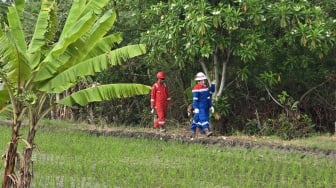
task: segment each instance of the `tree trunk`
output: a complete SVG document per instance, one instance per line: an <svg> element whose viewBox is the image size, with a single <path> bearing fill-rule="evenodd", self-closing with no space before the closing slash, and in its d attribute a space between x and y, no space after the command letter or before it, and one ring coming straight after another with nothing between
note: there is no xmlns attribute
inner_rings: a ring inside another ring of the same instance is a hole
<svg viewBox="0 0 336 188"><path fill-rule="evenodd" d="M227 49L225 54L225 58L222 58L225 60L222 60L222 69L220 85L217 93L216 97L218 96L222 96L222 94L224 90L226 82L226 76L227 68L231 55L231 49Z"/></svg>
<svg viewBox="0 0 336 188"><path fill-rule="evenodd" d="M14 188L18 187L19 180L18 179L15 173L14 169L19 159L19 157L17 151L19 136L19 130L21 125L21 121L16 121L14 118L12 133L12 137L11 141L8 146L8 148L4 157L5 157L5 169L3 181L2 186L2 188Z"/></svg>
<svg viewBox="0 0 336 188"><path fill-rule="evenodd" d="M27 146L24 152L24 160L20 168L20 159L17 150L19 142L19 139L22 139L20 134L20 130L22 123L22 115L25 113L26 109L19 104L13 107L15 111L14 114L12 128L12 137L11 141L8 146L8 148L4 157L5 158L5 162L4 166L5 170L3 179L2 188L19 188L30 187L30 182L31 176L29 179L21 178L28 173L25 173L25 169L26 167L28 172L30 166L26 164L26 161L30 161L32 152L32 148L30 143L32 143L34 139L35 134L36 130L31 128L28 135L28 139ZM18 175L14 173L18 169ZM18 103L12 102L16 105Z"/></svg>
<svg viewBox="0 0 336 188"><path fill-rule="evenodd" d="M33 164L31 160L32 156L33 150L34 139L36 131L35 128L31 128L28 134L27 145L23 152L23 160L20 169L19 173L21 185L18 186L21 188L29 188L30 186L31 181L33 173L32 173L29 171L32 164ZM33 171L32 167L31 170Z"/></svg>

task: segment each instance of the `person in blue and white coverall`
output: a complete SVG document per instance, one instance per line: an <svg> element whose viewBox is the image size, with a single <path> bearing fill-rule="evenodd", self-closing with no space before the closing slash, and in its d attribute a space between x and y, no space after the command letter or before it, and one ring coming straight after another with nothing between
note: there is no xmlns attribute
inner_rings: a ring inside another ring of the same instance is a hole
<svg viewBox="0 0 336 188"><path fill-rule="evenodd" d="M210 110L213 114L214 110L214 109L212 101L212 95L215 90L215 85L213 84L212 83L210 87L208 81L208 80L205 74L201 72L200 72L196 74L195 81L197 82L195 86L194 86L192 90L193 100L192 104L194 111L194 116L193 121L190 127L191 131L195 134L202 133L209 137L213 134L210 130L210 126L209 122L210 118Z"/></svg>

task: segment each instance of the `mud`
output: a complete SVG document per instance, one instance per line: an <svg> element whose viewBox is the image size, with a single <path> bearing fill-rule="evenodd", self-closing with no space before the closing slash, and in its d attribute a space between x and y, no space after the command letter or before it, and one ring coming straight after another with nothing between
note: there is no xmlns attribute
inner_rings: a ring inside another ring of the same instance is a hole
<svg viewBox="0 0 336 188"><path fill-rule="evenodd" d="M291 145L287 145L275 142L268 141L262 142L257 142L252 139L244 137L240 137L228 136L230 137L222 136L210 136L212 137L201 136L196 138L186 131L171 132L161 133L157 131L152 131L150 128L149 131L117 130L99 130L81 130L88 132L93 135L98 136L110 136L119 137L138 138L142 138L154 140L167 141L175 141L181 143L193 143L202 144L206 146L210 146L229 147L237 147L247 149L268 149L287 152L296 152L301 153L303 158L306 155L312 155L328 157L334 161L336 154L336 150L332 150L315 148L311 148L299 146Z"/></svg>

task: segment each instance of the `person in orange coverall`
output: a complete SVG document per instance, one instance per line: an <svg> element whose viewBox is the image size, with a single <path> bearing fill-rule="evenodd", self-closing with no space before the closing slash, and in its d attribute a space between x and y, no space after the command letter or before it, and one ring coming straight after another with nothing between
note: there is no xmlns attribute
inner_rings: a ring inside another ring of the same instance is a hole
<svg viewBox="0 0 336 188"><path fill-rule="evenodd" d="M151 100L150 98L151 113L155 113L157 114L157 118L154 122L154 128L160 129L161 132L165 132L165 121L167 113L168 106L170 102L171 98L169 97L169 93L167 85L165 84L165 80L166 76L164 72L158 72L157 75L157 82L155 82L152 86L150 96Z"/></svg>

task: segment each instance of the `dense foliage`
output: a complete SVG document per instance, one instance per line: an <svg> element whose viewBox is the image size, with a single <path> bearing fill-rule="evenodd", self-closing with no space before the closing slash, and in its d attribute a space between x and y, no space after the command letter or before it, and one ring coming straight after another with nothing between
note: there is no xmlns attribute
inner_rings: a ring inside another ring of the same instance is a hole
<svg viewBox="0 0 336 188"><path fill-rule="evenodd" d="M263 129L262 124L270 130L269 120L280 122L273 129L286 130L279 134L286 134L287 128L280 128L288 122L302 128L303 132L326 131L334 132L335 110L335 66L336 18L335 13L336 3L328 1L271 1L261 0L231 1L227 0L217 1L179 1L160 2L154 5L144 14L144 18L150 22L150 29L142 34L142 39L149 47L147 59L158 66L169 63L170 69L176 69L191 80L190 72L194 74L200 70L208 73L211 80L215 80L217 84L215 101L218 111L213 117L219 121L214 121L215 128L226 134L236 130L250 131L247 125L251 120L255 120L259 134ZM300 137L308 134L299 132L287 138Z"/></svg>
<svg viewBox="0 0 336 188"><path fill-rule="evenodd" d="M147 45L148 51L147 55L133 60L122 66L113 68L92 78L90 82L108 83L118 81L126 82L130 81L144 83L149 85L154 82L156 72L162 70L167 73L173 104L169 112L170 127L188 122L186 110L190 100L190 88L194 84L193 77L197 72L202 71L206 72L211 80L215 80L217 84L215 102L216 112L213 116L213 128L220 134L229 134L236 131L251 132L262 135L265 129L273 129L272 134L283 129L276 126L271 126L269 122L279 121L278 125L284 125L283 121L308 129L310 133L315 131L328 132L334 132L335 110L335 42L336 32L335 27L336 17L335 13L336 3L332 1L275 1L257 0L235 1L224 0L208 1L151 1L135 1L115 0L113 6L117 9L118 21L114 29L122 32L125 39L122 43L132 43L141 41ZM86 120L90 122L108 122L112 124L121 124L150 126L152 119L149 113L149 97L140 97L135 100L114 100L102 103L92 104L88 107L79 107L71 112L77 114L66 116L81 120ZM299 133L289 137L306 135ZM251 122L255 122L251 131Z"/></svg>
<svg viewBox="0 0 336 188"><path fill-rule="evenodd" d="M167 73L173 104L169 111L169 127L188 122L186 110L190 100L190 87L194 84L193 77L199 71L207 72L210 79L217 82L216 112L213 116L213 128L219 134L229 134L238 130L248 133L259 134L274 133L278 130L286 130L272 125L284 125L283 121L302 126L312 131L333 132L335 118L335 41L336 3L332 1L278 1L252 0L232 1L228 0L176 1L142 1L114 0L109 6L117 10L117 22L113 29L121 32L124 39L119 45L141 42L147 44L148 52L145 56L132 60L121 66L112 68L96 76L86 78L77 88L87 87L97 82L103 84L117 82L135 82L151 85L154 81L156 72L162 70ZM153 119L149 113L149 97L144 96L133 99L116 99L100 103L92 103L85 107L77 106L64 112L59 112L55 118L67 118L94 123L103 122L114 124L140 125L150 127ZM60 20L65 18L69 7L61 3L59 9Z"/></svg>

